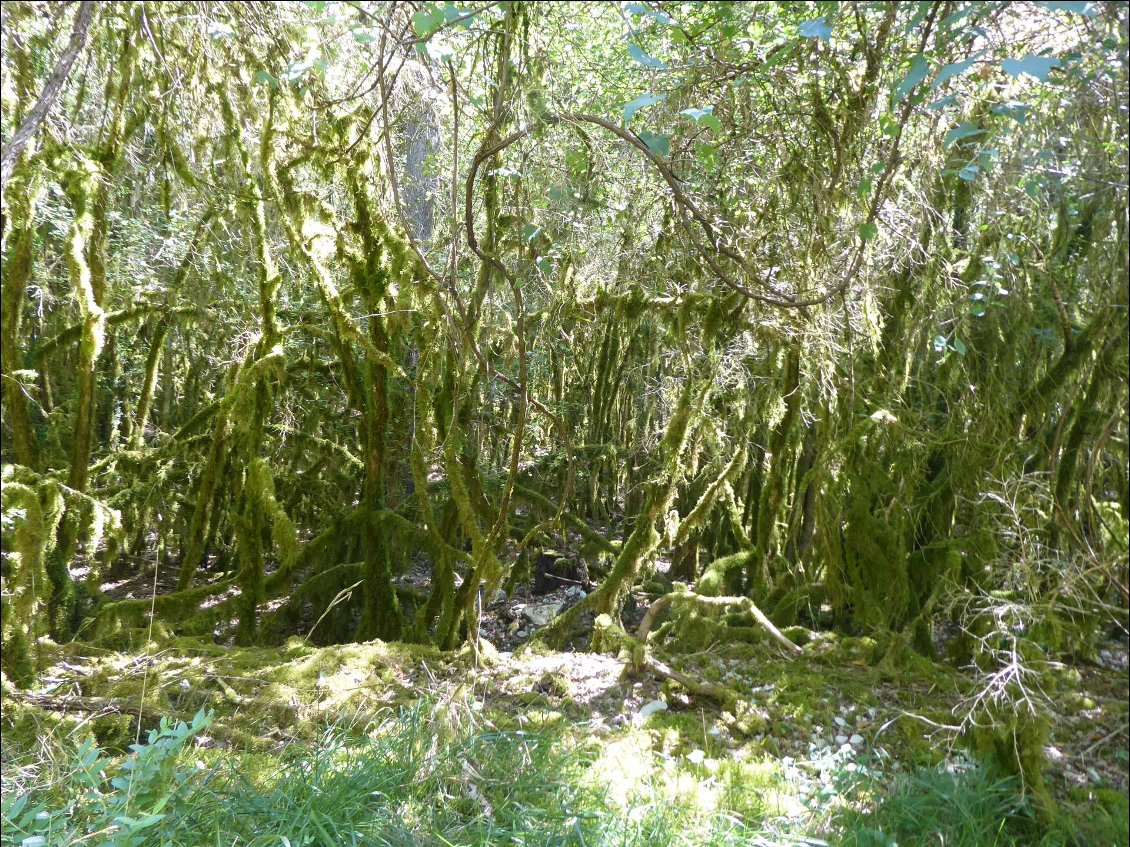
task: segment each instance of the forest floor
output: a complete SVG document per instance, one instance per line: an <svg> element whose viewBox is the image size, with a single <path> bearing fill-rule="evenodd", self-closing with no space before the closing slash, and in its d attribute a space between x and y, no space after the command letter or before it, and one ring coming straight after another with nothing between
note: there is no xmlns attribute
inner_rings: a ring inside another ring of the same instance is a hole
<svg viewBox="0 0 1130 847"><path fill-rule="evenodd" d="M573 598L515 597L491 611L487 627L514 649L496 650L488 640L477 654L375 642L318 648L294 637L278 648L234 648L183 637L144 652L115 652L76 644L50 648L38 687L4 703L5 802L18 790L31 753L49 736L73 744L91 731L102 748L122 750L136 740L138 711L147 730L160 714L188 720L202 707L213 714L212 726L194 736L195 756L281 756L316 743L329 728L428 704L434 720L472 725L484 733L550 734L568 749L587 749L604 786L627 801L646 785L649 793L757 823L757 832L828 837L827 844L871 842L834 839L836 809L875 807L875 798L916 773L968 773L973 767L958 729L984 678L944 664L919 663L906 672L885 667L868 639L838 639L816 632L796 658L764 643L716 643L694 653L657 653L658 658L685 674L728 687L737 697L727 706L690 696L678 685L647 674L629 676L620 657L596 653L547 651L535 642L516 643L537 631L526 610ZM1078 844L1126 844L1128 772L1126 643L1105 644L1101 662L1063 669L1050 700L1054 721L1045 751L1047 784L1080 833ZM863 778L880 780L884 788L859 789Z"/></svg>

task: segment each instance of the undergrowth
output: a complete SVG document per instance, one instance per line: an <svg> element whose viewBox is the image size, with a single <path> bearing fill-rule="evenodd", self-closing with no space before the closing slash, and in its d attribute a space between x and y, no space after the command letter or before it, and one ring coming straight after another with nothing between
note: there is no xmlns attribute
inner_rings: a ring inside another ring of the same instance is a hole
<svg viewBox="0 0 1130 847"><path fill-rule="evenodd" d="M1072 843L1054 833L1034 834L1031 819L1013 781L993 779L977 768L964 773L926 771L890 778L868 769L845 769L832 775L837 788L799 817L782 816L769 798L786 786L778 767L721 767L713 779L700 760L687 762L651 752L647 744L630 749L636 767L615 756L616 742L588 740L564 728L531 733L496 726L475 701L427 700L376 717L344 716L327 725L316 743L290 743L276 753L208 749L210 716L201 710L190 724L164 722L124 758L105 754L90 740L69 746L61 740L41 744L35 754L5 756L2 847L48 847L77 844L125 847L221 844L233 847L372 845L378 847L474 847L490 845L542 845L560 847L714 847L761 844L891 847L933 843L962 847L1054 846Z"/></svg>

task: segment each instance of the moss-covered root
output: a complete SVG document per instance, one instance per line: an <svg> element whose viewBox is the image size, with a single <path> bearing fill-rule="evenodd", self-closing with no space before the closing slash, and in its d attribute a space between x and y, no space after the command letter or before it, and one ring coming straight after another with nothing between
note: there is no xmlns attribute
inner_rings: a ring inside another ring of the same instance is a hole
<svg viewBox="0 0 1130 847"><path fill-rule="evenodd" d="M716 608L735 606L742 611L747 612L783 647L792 654L798 654L803 651L776 627L749 597L708 597L693 593L683 588L659 598L652 603L642 621L636 635L636 640L641 644L645 644L648 635L658 615L662 610L675 603L684 603Z"/></svg>
<svg viewBox="0 0 1130 847"><path fill-rule="evenodd" d="M612 620L611 616L604 614L597 618L594 625L593 648L602 652L618 650L631 673L649 672L661 679L674 681L685 688L691 695L711 699L728 709L733 708L738 700L738 693L730 688L698 679L675 669L649 654L645 643L629 635Z"/></svg>

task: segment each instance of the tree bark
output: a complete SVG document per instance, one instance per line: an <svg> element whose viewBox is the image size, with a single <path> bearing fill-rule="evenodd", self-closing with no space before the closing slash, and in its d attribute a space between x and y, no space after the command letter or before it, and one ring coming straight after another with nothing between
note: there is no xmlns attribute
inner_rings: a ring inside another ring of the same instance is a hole
<svg viewBox="0 0 1130 847"><path fill-rule="evenodd" d="M64 85L76 58L84 46L95 6L94 0L82 0L74 22L70 40L38 100L10 141L0 154L0 194L6 193L8 183L16 162L29 141L48 114Z"/></svg>

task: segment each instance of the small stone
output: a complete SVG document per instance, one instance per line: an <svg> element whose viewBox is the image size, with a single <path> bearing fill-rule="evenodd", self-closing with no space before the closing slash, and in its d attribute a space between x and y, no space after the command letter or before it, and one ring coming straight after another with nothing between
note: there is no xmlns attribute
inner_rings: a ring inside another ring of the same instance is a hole
<svg viewBox="0 0 1130 847"><path fill-rule="evenodd" d="M849 723L842 717L837 715L834 719L834 721L838 726L842 727L846 727Z"/></svg>
<svg viewBox="0 0 1130 847"><path fill-rule="evenodd" d="M853 746L860 746L864 744L864 739L861 735L857 734L852 734L849 739L849 743Z"/></svg>
<svg viewBox="0 0 1130 847"><path fill-rule="evenodd" d="M537 606L527 607L522 610L522 615L528 620L536 626L547 626L559 612L564 605L559 602L554 602Z"/></svg>
<svg viewBox="0 0 1130 847"><path fill-rule="evenodd" d="M848 742L848 737L845 735L835 735L835 742L842 745Z"/></svg>

